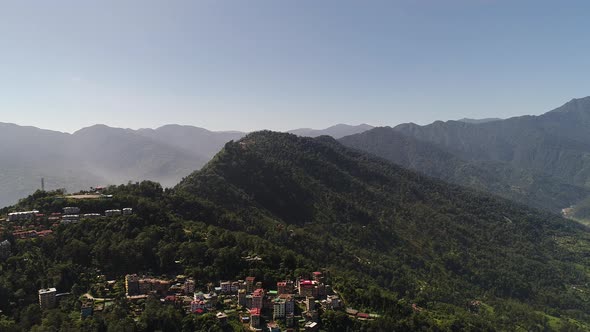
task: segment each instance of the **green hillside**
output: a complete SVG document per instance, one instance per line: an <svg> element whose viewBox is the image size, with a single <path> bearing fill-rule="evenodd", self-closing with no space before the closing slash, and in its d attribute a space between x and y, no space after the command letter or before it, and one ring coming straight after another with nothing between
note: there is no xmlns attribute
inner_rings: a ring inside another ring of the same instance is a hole
<svg viewBox="0 0 590 332"><path fill-rule="evenodd" d="M588 233L585 228L560 218L479 193L433 180L347 148L326 137L314 140L267 132L249 135L238 143L228 144L222 152L201 171L184 180L177 188L178 194L201 197L231 215L232 219L224 222L232 227L260 235L297 251L334 271L378 288L378 294L365 299L366 291L351 292L348 296L357 297L366 305L380 307L376 298L384 297L405 303L415 302L426 308L431 323L449 324L459 317L461 321L492 326L542 325L543 317L534 311L556 311L587 323L584 312L590 303L571 289L573 285L586 285L588 262L578 247L587 248ZM475 299L482 300L494 307L485 318L467 314L466 303ZM285 240L272 231L283 223L297 235L295 242L290 236ZM579 243L575 249L569 245L574 237ZM516 311L524 318L513 316Z"/></svg>
<svg viewBox="0 0 590 332"><path fill-rule="evenodd" d="M367 152L391 161L399 165L445 181L492 193L529 206L558 213L563 209L579 202L590 196L590 189L569 184L559 179L539 172L516 167L502 161L472 160L463 160L440 146L408 136L389 127L379 127L366 132L342 138L338 141L347 146Z"/></svg>
<svg viewBox="0 0 590 332"><path fill-rule="evenodd" d="M56 227L53 236L31 240L14 240L7 228L2 236L14 243L12 256L0 263L0 308L5 316L0 326L16 330L81 329L91 331L139 330L190 331L207 327L207 317L184 316L167 305L156 307L148 302L144 311L133 320L122 294L102 316L80 321L76 313L76 301L61 304L60 308L40 314L36 303L37 288L53 286L76 297L94 288L97 273L118 281L126 273L150 272L155 275L184 274L195 277L200 285L252 275L269 287L278 280L300 276L309 271L325 271L333 288L340 293L347 306L382 316L373 321L355 321L338 312L322 311L320 321L324 330L404 331L413 330L451 331L538 330L586 330L590 329L589 267L590 232L579 224L488 195L435 180L345 147L330 137L301 138L288 134L257 132L225 145L224 149L201 170L185 178L175 189L163 191L158 184L147 182L108 188L111 199L75 201L85 213L133 206L133 216L91 219ZM3 211L36 208L49 214L73 203L55 193L38 193ZM255 262L243 259L254 255L262 259ZM231 329L241 330L232 320Z"/></svg>

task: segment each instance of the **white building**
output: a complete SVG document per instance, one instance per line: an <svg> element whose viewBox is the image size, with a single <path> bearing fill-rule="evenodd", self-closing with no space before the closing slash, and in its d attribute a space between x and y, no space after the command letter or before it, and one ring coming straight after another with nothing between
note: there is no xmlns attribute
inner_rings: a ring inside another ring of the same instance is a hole
<svg viewBox="0 0 590 332"><path fill-rule="evenodd" d="M64 207L63 210L63 214L79 214L80 212L80 208L78 207Z"/></svg>
<svg viewBox="0 0 590 332"><path fill-rule="evenodd" d="M57 293L56 288L49 288L47 289L41 289L38 291L39 297L39 303L42 310L54 308L56 305L56 295Z"/></svg>
<svg viewBox="0 0 590 332"><path fill-rule="evenodd" d="M40 212L36 210L31 210L33 211L29 211L13 212L8 214L8 216L7 220L10 221L16 221L29 220L34 219L35 215Z"/></svg>

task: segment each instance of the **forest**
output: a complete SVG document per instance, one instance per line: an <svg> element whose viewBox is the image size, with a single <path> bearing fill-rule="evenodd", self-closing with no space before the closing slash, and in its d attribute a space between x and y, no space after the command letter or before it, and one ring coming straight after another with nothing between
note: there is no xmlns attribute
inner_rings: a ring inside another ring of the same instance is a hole
<svg viewBox="0 0 590 332"><path fill-rule="evenodd" d="M108 218L84 219L77 223L56 225L51 236L25 240L13 238L11 226L4 227L0 239L11 242L11 255L0 262L0 330L17 331L83 330L88 331L129 331L222 329L211 316L188 315L168 305L146 301L141 316L131 318L121 282L126 273L159 275L184 274L195 278L200 285L252 275L269 287L284 278L295 278L309 271L327 271L332 285L343 297L347 306L381 315L372 322L359 322L338 311L321 313L321 327L327 331L404 331L411 330L438 331L552 330L581 331L590 329L589 267L590 234L585 226L552 214L421 175L364 153L349 149L329 137L307 138L265 131L251 134L236 142L230 142L202 169L183 179L176 187L164 189L160 184L147 181L108 187L104 193L113 198L71 201L60 192L37 192L1 213L33 209L49 214L76 203L86 214L116 208L133 207L134 215ZM102 279L116 280L119 291L115 303L99 315L80 320L80 296L93 290ZM61 292L72 293L56 310L40 311L37 298L37 289L54 286ZM245 261L243 256L261 256L261 262ZM232 323L224 329L241 330L241 325Z"/></svg>

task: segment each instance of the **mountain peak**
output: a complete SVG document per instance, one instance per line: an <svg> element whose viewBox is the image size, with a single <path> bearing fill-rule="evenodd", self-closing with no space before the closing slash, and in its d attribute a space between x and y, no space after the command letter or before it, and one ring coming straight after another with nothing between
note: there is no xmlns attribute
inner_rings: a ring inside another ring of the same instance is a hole
<svg viewBox="0 0 590 332"><path fill-rule="evenodd" d="M563 105L545 114L558 113L583 112L590 112L590 96L586 96L588 97L575 98L569 101Z"/></svg>

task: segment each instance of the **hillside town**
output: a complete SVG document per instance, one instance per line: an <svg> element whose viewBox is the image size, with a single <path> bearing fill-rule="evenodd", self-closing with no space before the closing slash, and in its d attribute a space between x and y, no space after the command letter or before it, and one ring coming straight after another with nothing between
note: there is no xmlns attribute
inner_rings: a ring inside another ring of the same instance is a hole
<svg viewBox="0 0 590 332"><path fill-rule="evenodd" d="M124 282L125 297L131 303L132 315L138 317L142 312L141 303L151 298L159 300L162 305L171 305L182 309L187 314L201 315L212 312L223 327L230 318L238 319L250 331L320 331L320 312L331 310L344 310L350 316L360 320L369 320L379 317L345 307L344 303L337 292L324 282L323 272L312 272L310 279L301 277L294 280L279 281L271 288L265 288L262 282L251 276L247 277L242 280L221 280L216 286L210 283L203 289L198 289L196 279L179 274L170 279L131 274L126 275L123 280L112 280L105 283L106 298L98 298L86 293L80 300L80 315L81 319L100 314L113 299L108 297L116 282ZM42 310L57 307L60 298L68 294L59 294L55 288L39 289L39 304Z"/></svg>
<svg viewBox="0 0 590 332"><path fill-rule="evenodd" d="M137 318L142 314L146 300L157 300L163 305L170 305L180 309L186 314L203 315L208 313L214 314L220 325L225 326L230 318L239 321L245 329L253 331L320 331L320 313L330 310L344 311L352 318L360 320L371 320L380 316L360 312L346 307L341 297L326 281L324 273L317 271L293 280L282 280L269 285L251 275L239 280L221 280L216 285L210 282L200 281L193 277L182 275L158 277L136 273L123 276L117 280L108 280L102 275L97 275L96 287L100 292L89 291L78 299L80 307L80 319L85 319L94 315L100 315L117 297L117 284L124 289L125 298L130 304L130 315ZM109 218L131 216L134 208L108 209L102 213L86 212L75 206L66 206L60 212L42 213L37 210L9 212L4 220L3 227L11 227L14 238L24 241L53 235L54 228L97 218ZM73 296L67 292L60 293L55 287L38 289L38 302L41 310L48 310L58 307L61 300ZM0 243L0 258L10 257L11 252L11 241L5 240ZM252 262L257 262L263 259L257 256L249 256L242 259Z"/></svg>
<svg viewBox="0 0 590 332"><path fill-rule="evenodd" d="M78 222L83 219L90 219L102 217L108 217L127 216L133 214L133 208L113 209L105 210L103 214L94 212L90 213L82 213L79 207L68 206L63 208L63 212L41 213L37 210L11 212L7 214L6 218L1 219L4 223L0 224L0 232L6 227L11 227L14 238L19 239L41 238L49 235L53 233L53 229L61 224L65 225Z"/></svg>

